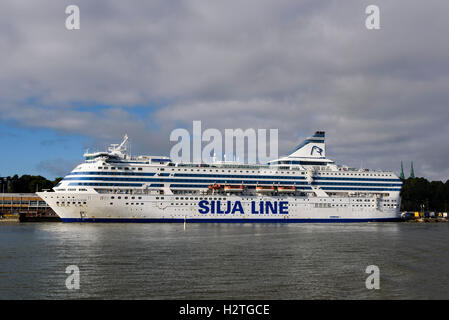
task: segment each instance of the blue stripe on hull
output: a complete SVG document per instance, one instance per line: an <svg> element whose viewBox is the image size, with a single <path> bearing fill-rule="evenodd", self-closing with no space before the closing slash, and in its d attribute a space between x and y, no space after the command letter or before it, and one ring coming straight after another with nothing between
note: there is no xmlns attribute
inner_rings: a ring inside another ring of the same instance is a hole
<svg viewBox="0 0 449 320"><path fill-rule="evenodd" d="M152 219L130 219L122 218L124 219L112 218L63 218L62 222L90 222L103 223L107 222L122 223L182 223L185 221L188 223L343 223L366 222L398 222L402 220L399 218L377 218L355 219L237 219L185 219L168 219L164 218Z"/></svg>

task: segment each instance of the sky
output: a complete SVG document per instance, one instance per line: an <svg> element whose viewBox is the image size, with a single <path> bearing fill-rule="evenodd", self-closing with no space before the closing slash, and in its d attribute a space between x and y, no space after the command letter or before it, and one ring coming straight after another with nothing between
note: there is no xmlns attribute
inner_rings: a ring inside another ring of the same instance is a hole
<svg viewBox="0 0 449 320"><path fill-rule="evenodd" d="M51 178L65 175L81 160L86 149L101 150L111 143L119 143L126 132L130 136L133 154L169 155L173 142L169 141L170 132L177 127L192 130L192 120L201 120L203 128L262 128L279 130L279 155L285 153L316 130L326 130L327 156L339 163L359 167L398 171L402 160L407 173L413 160L416 174L432 180L449 180L449 44L447 40L449 3L445 0L325 0L241 0L214 1L186 0L162 1L2 0L0 7L0 176L19 174L38 174ZM72 4L80 6L81 30L67 30L65 8ZM365 8L372 3L380 8L380 30L367 30Z"/></svg>

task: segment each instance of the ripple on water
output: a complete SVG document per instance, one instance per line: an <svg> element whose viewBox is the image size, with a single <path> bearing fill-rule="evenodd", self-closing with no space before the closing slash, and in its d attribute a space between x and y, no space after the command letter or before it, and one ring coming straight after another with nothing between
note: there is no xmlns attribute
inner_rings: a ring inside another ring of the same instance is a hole
<svg viewBox="0 0 449 320"><path fill-rule="evenodd" d="M27 223L0 225L0 298L5 299L80 299L100 298L108 299L299 299L449 299L449 279L446 271L449 254L447 239L449 224L366 223L362 224L292 224L288 225L250 224L188 224L185 232L182 224L98 224ZM65 267L75 264L80 267L82 287L77 291L68 291L65 286ZM379 266L381 274L381 290L369 290L365 289L366 267L372 264Z"/></svg>

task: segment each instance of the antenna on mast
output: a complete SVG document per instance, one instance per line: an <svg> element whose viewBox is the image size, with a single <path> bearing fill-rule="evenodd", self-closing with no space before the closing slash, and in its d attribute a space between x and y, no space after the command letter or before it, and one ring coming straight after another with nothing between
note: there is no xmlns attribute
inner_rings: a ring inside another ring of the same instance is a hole
<svg viewBox="0 0 449 320"><path fill-rule="evenodd" d="M127 150L128 135L126 133L123 140L120 144L111 144L111 146L107 149L113 154L115 154L124 157Z"/></svg>

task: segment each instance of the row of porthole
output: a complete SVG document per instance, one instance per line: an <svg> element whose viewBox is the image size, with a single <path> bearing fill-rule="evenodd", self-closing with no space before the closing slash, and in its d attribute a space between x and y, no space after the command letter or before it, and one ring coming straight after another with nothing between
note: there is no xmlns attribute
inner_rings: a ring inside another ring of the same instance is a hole
<svg viewBox="0 0 449 320"><path fill-rule="evenodd" d="M115 196L111 196L111 199L115 199ZM121 196L118 196L117 199L121 199ZM124 199L128 199L128 196L125 196ZM138 199L142 199L143 198L139 196ZM131 197L131 199L135 199L135 197Z"/></svg>
<svg viewBox="0 0 449 320"><path fill-rule="evenodd" d="M125 203L125 205L140 205L138 204L143 205L144 205L144 203ZM112 202L110 202L110 205L114 205L114 203Z"/></svg>
<svg viewBox="0 0 449 320"><path fill-rule="evenodd" d="M116 167L118 168L114 167L98 167L98 169L103 170L116 170L114 169L121 170L135 170L137 169L134 167ZM140 166L139 168L137 168L138 171L142 171L143 170Z"/></svg>
<svg viewBox="0 0 449 320"><path fill-rule="evenodd" d="M68 204L68 206L71 202L69 200L66 204L66 202L61 202L57 201L56 203L57 205L61 204L63 205ZM82 204L86 205L88 203L84 202L75 202L75 201L71 203L74 204Z"/></svg>

